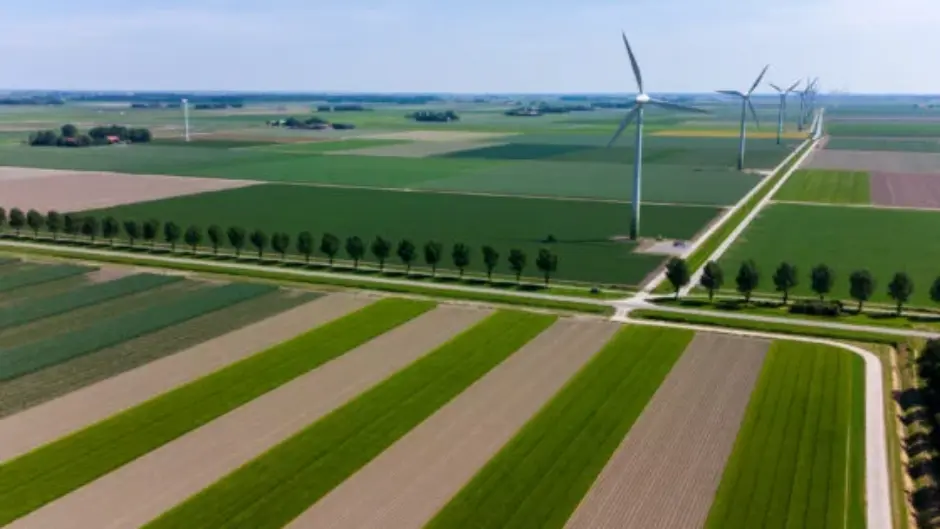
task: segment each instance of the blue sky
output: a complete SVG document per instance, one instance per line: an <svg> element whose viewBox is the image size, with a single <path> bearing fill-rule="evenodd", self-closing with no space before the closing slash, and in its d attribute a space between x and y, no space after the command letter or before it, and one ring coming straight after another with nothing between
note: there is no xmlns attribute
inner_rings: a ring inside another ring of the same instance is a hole
<svg viewBox="0 0 940 529"><path fill-rule="evenodd" d="M7 2L0 8L0 88L256 90L310 91L561 92L627 92L635 89L618 32L624 28L635 47L649 91L679 92L745 88L767 62L772 65L767 79L782 84L809 75L820 75L824 88L873 93L940 93L940 68L935 67L940 43L940 2L933 0L518 0L455 2L424 0L159 0Z"/></svg>

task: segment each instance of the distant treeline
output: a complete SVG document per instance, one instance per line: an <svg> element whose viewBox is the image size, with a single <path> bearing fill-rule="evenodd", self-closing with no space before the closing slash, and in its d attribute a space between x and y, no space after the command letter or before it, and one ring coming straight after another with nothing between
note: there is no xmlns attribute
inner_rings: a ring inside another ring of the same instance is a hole
<svg viewBox="0 0 940 529"><path fill-rule="evenodd" d="M317 107L317 111L324 112L352 112L369 111L373 110L360 104L344 103L343 104L327 105L320 105Z"/></svg>
<svg viewBox="0 0 940 529"><path fill-rule="evenodd" d="M30 134L27 141L30 146L67 147L86 147L96 145L105 145L117 142L145 143L151 141L152 137L151 130L144 128L130 128L118 125L98 126L91 129L86 133L81 133L75 125L67 124L61 127L59 131L51 130L38 131Z"/></svg>
<svg viewBox="0 0 940 529"><path fill-rule="evenodd" d="M5 106L30 105L63 105L64 101L60 98L43 96L36 96L32 97L13 98L11 97L0 99L0 105Z"/></svg>
<svg viewBox="0 0 940 529"><path fill-rule="evenodd" d="M421 122L446 122L457 121L461 118L452 110L448 110L446 111L421 111L410 113L405 116L406 118Z"/></svg>
<svg viewBox="0 0 940 529"><path fill-rule="evenodd" d="M354 124L328 122L319 116L315 116L302 120L292 116L285 119L273 120L266 121L267 126L295 129L324 130L324 129L347 130L356 128Z"/></svg>
<svg viewBox="0 0 940 529"><path fill-rule="evenodd" d="M42 100L102 102L153 103L178 103L182 99L187 99L193 104L235 104L280 103L320 101L328 103L378 104L422 105L431 102L443 101L441 97L432 95L360 94L292 93L230 93L223 95L185 93L187 92L157 92L135 93L109 92L79 92L57 91L43 94L20 97L10 97L14 101L34 101L14 104L44 104L37 102Z"/></svg>
<svg viewBox="0 0 940 529"><path fill-rule="evenodd" d="M538 105L524 106L520 106L506 111L504 115L511 116L522 116L527 117L540 116L546 114L558 114L582 111L589 111L594 109L590 104L582 104L556 105L545 103L539 103Z"/></svg>

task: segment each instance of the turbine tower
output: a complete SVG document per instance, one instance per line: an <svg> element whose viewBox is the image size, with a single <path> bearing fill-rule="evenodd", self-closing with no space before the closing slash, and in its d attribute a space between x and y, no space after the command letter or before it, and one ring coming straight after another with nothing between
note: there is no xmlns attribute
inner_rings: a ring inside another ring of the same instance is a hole
<svg viewBox="0 0 940 529"><path fill-rule="evenodd" d="M741 106L740 138L738 162L738 169L743 171L744 165L744 161L746 141L746 132L747 110L749 108L758 127L760 126L758 117L751 101L751 96L762 80L770 66L766 65L760 74L746 93L734 90L719 90L718 93L729 95L741 98Z"/></svg>
<svg viewBox="0 0 940 529"><path fill-rule="evenodd" d="M184 98L181 101L181 105L183 110L184 122L184 136L185 142L189 142L190 140L189 122L188 99Z"/></svg>
<svg viewBox="0 0 940 529"><path fill-rule="evenodd" d="M785 90L772 83L769 85L779 93L780 99L778 114L777 144L781 145L781 139L784 127L784 120L788 95L795 90L797 86L802 82L798 80Z"/></svg>
<svg viewBox="0 0 940 529"><path fill-rule="evenodd" d="M809 103L814 90L814 86L818 78L816 80L812 80L807 76L806 82L806 86L803 90L799 92L800 102L800 112L798 116L798 131L804 131L806 120L810 112L809 107Z"/></svg>
<svg viewBox="0 0 940 529"><path fill-rule="evenodd" d="M647 105L652 105L667 109L703 113L707 113L705 110L678 104L650 97L645 91L641 72L625 33L621 34L627 51L638 89L634 105L624 117L615 133L608 144L608 148L613 146L622 133L636 119L635 153L632 204L632 213L629 236L631 240L637 240L639 236L640 224L642 166L642 145L644 108Z"/></svg>

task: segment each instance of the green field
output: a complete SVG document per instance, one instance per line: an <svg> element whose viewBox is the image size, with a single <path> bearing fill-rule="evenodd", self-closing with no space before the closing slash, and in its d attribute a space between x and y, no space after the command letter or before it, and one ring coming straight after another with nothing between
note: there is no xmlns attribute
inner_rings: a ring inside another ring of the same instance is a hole
<svg viewBox="0 0 940 529"><path fill-rule="evenodd" d="M609 284L636 284L663 260L662 256L632 253L634 243L609 241L611 237L626 233L629 216L629 205L578 201L542 200L476 196L412 193L293 186L272 184L138 204L93 212L97 215L113 215L119 219L171 219L183 226L193 224L205 227L214 224L265 230L268 234L281 230L292 235L304 230L313 232L318 242L323 232L333 232L342 239L355 235L369 243L377 234L395 241L408 237L420 245L429 240L438 240L447 247L442 268L450 268L450 245L460 242L470 245L473 253L470 270L484 271L479 248L488 244L497 249L502 257L497 273L510 273L506 259L511 248L523 249L529 256L529 265L525 275L539 277L534 259L545 238L552 234L558 241L552 248L559 256L557 278ZM643 210L646 233L688 240L718 213L718 209L702 207L679 207L648 205Z"/></svg>
<svg viewBox="0 0 940 529"><path fill-rule="evenodd" d="M890 151L940 153L940 130L938 130L935 138L909 139L867 138L837 137L829 139L825 149L836 150Z"/></svg>
<svg viewBox="0 0 940 529"><path fill-rule="evenodd" d="M428 525L428 529L499 529L518 528L561 529L692 338L690 331L648 327L626 327L541 410L437 515Z"/></svg>
<svg viewBox="0 0 940 529"><path fill-rule="evenodd" d="M434 303L399 299L386 299L236 363L15 459L0 465L0 525L4 525L248 402L433 308Z"/></svg>
<svg viewBox="0 0 940 529"><path fill-rule="evenodd" d="M40 266L23 264L18 266L18 270L0 276L0 293L6 293L18 289L37 285L62 279L87 273L96 270L92 267L69 265L46 265Z"/></svg>
<svg viewBox="0 0 940 529"><path fill-rule="evenodd" d="M838 204L870 204L870 177L867 172L855 171L813 170L799 170L792 175L773 198L774 200L812 202Z"/></svg>
<svg viewBox="0 0 940 529"><path fill-rule="evenodd" d="M457 395L554 322L554 316L505 311L496 313L305 429L145 526L150 529L247 527L261 529L282 527Z"/></svg>
<svg viewBox="0 0 940 529"><path fill-rule="evenodd" d="M800 284L793 292L799 295L811 295L809 276L811 268L821 263L827 264L836 274L832 296L849 300L848 279L852 271L868 268L878 282L872 301L891 302L886 287L896 272L905 271L913 278L914 288L911 304L932 305L929 295L930 286L940 273L936 265L940 260L940 245L927 235L940 231L940 214L928 211L898 210L867 208L848 208L785 204L772 204L763 210L722 258L721 263L726 271L726 285L733 289L733 278L740 263L746 259L755 259L761 272L760 292L773 292L772 273L781 262L786 261L796 265L800 273Z"/></svg>
<svg viewBox="0 0 940 529"><path fill-rule="evenodd" d="M706 525L707 529L794 528L843 529L865 528L864 469L864 364L862 359L848 352L821 345L778 341L773 344L750 402L732 453L727 464Z"/></svg>
<svg viewBox="0 0 940 529"><path fill-rule="evenodd" d="M902 119L894 120L878 120L838 121L831 119L826 123L826 132L835 138L840 136L849 137L876 137L913 138L940 138L940 121L906 121Z"/></svg>

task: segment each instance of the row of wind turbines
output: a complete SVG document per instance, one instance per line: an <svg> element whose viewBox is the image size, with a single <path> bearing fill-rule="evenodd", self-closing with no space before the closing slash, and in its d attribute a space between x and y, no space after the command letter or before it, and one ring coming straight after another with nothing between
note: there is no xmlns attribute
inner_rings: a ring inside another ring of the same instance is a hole
<svg viewBox="0 0 940 529"><path fill-rule="evenodd" d="M708 114L706 110L653 98L646 93L639 66L625 33L622 33L623 41L627 51L638 89L634 106L627 112L607 146L612 146L631 123L636 120L635 152L630 239L637 240L639 235L642 182L642 161L644 106L651 105L670 110ZM814 110L818 84L818 78L812 80L808 79L803 90L796 90L803 81L797 81L784 90L773 83L769 84L780 94L778 114L777 143L781 144L788 96L793 93L798 94L800 101L800 110L797 122L798 130L803 131L808 117ZM761 126L759 119L750 98L762 81L769 68L767 64L747 92L732 90L718 90L717 93L733 96L741 99L740 139L737 165L739 170L743 170L746 144L747 126L747 114L749 109L757 127Z"/></svg>

